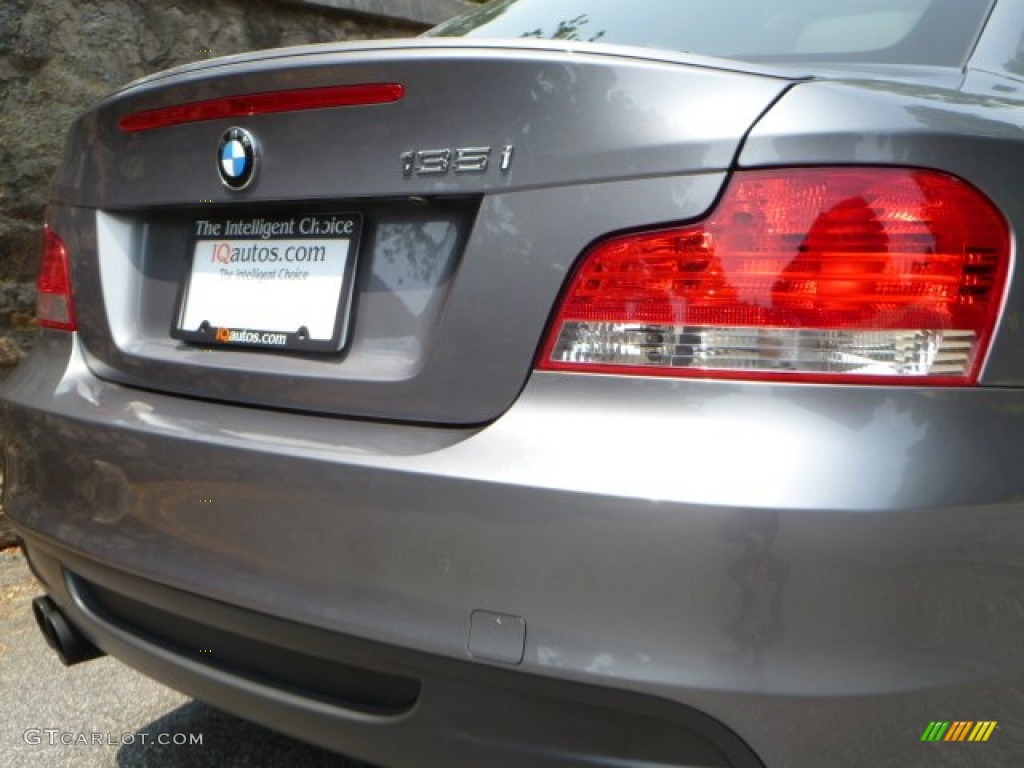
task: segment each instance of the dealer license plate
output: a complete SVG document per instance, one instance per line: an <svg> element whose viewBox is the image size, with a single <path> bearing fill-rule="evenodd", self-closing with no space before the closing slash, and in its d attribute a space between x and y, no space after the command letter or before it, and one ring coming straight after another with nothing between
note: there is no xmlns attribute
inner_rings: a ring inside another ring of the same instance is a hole
<svg viewBox="0 0 1024 768"><path fill-rule="evenodd" d="M279 216L226 216L198 220L193 223L191 263L180 293L177 321L170 334L175 338L210 345L234 346L331 352L343 349L346 340L353 285L353 275L362 221L358 213Z"/></svg>

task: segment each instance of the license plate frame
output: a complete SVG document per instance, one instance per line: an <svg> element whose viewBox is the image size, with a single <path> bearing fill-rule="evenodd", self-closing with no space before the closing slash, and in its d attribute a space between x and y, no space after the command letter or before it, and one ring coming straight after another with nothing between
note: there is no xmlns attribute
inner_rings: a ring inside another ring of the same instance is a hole
<svg viewBox="0 0 1024 768"><path fill-rule="evenodd" d="M364 224L362 214L355 211L282 215L224 215L193 219L184 273L180 284L175 316L170 335L179 340L211 347L330 353L342 351L348 342L355 271Z"/></svg>

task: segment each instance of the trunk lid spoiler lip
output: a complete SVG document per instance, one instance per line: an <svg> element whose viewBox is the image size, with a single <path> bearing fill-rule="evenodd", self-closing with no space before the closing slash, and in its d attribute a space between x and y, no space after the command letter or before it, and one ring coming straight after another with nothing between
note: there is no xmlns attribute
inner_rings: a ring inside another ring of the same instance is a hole
<svg viewBox="0 0 1024 768"><path fill-rule="evenodd" d="M92 106L97 108L122 98L140 95L148 90L218 75L236 73L251 65L320 58L315 64L323 64L326 57L338 57L339 63L363 55L395 53L402 54L495 54L503 52L525 55L561 54L678 65L767 78L795 83L823 80L938 81L955 88L954 79L963 79L963 69L931 66L847 65L840 62L808 64L787 61L773 62L758 62L640 46L555 40L480 38L392 38L379 40L313 44L260 50L189 63L154 73L126 84L108 94Z"/></svg>
<svg viewBox="0 0 1024 768"><path fill-rule="evenodd" d="M580 55L649 61L653 63L676 64L791 81L814 79L814 73L788 66L770 66L738 60L657 48L599 43L547 40L458 38L399 38L372 41L314 44L249 52L181 65L133 81L112 92L103 102L149 86L164 84L169 81L228 71L236 67L289 59L394 52L459 52L496 53L502 51L512 51L518 54L553 54Z"/></svg>

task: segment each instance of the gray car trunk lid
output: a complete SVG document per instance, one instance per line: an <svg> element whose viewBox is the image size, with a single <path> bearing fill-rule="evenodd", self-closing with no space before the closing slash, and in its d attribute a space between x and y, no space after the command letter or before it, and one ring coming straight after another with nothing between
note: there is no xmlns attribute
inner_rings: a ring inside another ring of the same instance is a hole
<svg viewBox="0 0 1024 768"><path fill-rule="evenodd" d="M713 205L746 132L793 80L763 72L737 70L738 64L608 46L391 41L386 44L323 47L245 57L188 68L140 82L107 99L76 123L55 186L59 230L71 248L80 334L89 364L98 375L132 386L259 406L372 418L441 423L480 423L495 418L512 403L531 369L537 345L564 278L586 245L612 232L698 218ZM172 339L170 331L191 255L190 237L200 217L295 215L328 211L359 213L364 219L346 347L339 352L318 355L204 347ZM298 88L367 83L400 83L406 95L395 103L219 119L126 133L117 127L124 115L219 97ZM257 179L243 192L228 191L217 178L217 148L222 135L231 126L244 127L259 139L262 164ZM484 172L427 174L409 170L403 158L414 153L489 148L491 161Z"/></svg>

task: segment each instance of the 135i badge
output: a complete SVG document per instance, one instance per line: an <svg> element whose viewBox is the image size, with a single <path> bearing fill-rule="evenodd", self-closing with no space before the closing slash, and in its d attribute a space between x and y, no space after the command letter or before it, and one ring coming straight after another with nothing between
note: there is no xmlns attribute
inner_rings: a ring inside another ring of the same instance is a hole
<svg viewBox="0 0 1024 768"><path fill-rule="evenodd" d="M462 174L481 174L487 172L492 164L492 146L419 150L402 153L401 160L403 175L407 177L445 175L449 173ZM515 147L508 145L501 149L498 166L503 173L510 170Z"/></svg>

